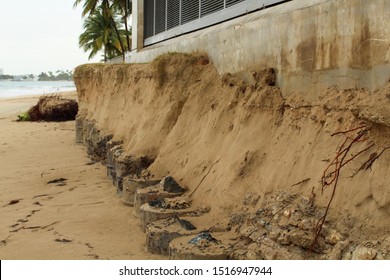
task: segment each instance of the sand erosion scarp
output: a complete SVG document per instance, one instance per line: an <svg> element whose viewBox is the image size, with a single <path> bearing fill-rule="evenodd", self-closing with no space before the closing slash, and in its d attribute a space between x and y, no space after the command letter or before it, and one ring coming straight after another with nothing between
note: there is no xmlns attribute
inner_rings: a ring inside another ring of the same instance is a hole
<svg viewBox="0 0 390 280"><path fill-rule="evenodd" d="M330 258L352 258L354 247L373 242L382 251L373 258L389 258L390 240L385 238L390 230L390 186L387 179L389 175L390 147L390 84L373 93L358 89L340 90L335 86L320 94L316 100L308 102L304 96L292 93L284 96L276 85L273 69L257 69L236 75L226 74L220 77L205 55L168 54L160 57L150 64L128 65L82 65L75 70L75 78L79 99L79 119L94 121L99 130L113 137L113 141L123 141L124 154L139 159L144 157L152 160L138 176L157 180L169 174L187 188L194 205L210 207L210 213L201 218L208 224L225 219L231 230L249 243L245 244L246 252L233 254L235 258L296 258L304 256L302 252L309 249ZM323 181L337 172L337 150L357 135L363 129L367 130L364 137L352 145L339 172L337 187L326 221L318 250L310 243L317 220L321 218L331 197L333 185L323 188ZM264 244L264 237L274 245L283 247L286 253L278 256L254 249L247 244ZM250 235L243 230L249 226L255 227ZM355 128L362 128L345 133L337 133ZM264 228L255 238L252 234ZM347 240L347 246L337 244ZM336 246L341 253L335 255ZM274 229L267 227L274 223Z"/></svg>

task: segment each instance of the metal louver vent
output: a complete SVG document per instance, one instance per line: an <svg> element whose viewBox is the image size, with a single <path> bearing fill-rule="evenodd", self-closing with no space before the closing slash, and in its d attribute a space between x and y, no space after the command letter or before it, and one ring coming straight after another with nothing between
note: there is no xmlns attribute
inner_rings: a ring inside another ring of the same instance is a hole
<svg viewBox="0 0 390 280"><path fill-rule="evenodd" d="M180 25L180 0L167 0L167 30Z"/></svg>
<svg viewBox="0 0 390 280"><path fill-rule="evenodd" d="M218 11L223 9L224 7L224 0L201 0L201 17Z"/></svg>
<svg viewBox="0 0 390 280"><path fill-rule="evenodd" d="M182 7L181 24L183 24L188 22L199 18L199 0L182 0Z"/></svg>
<svg viewBox="0 0 390 280"><path fill-rule="evenodd" d="M145 0L144 5L145 12L144 15L144 28L145 38L147 38L152 36L155 34L154 31L154 0Z"/></svg>
<svg viewBox="0 0 390 280"><path fill-rule="evenodd" d="M246 1L244 0L226 0L226 7L230 7L241 2Z"/></svg>
<svg viewBox="0 0 390 280"><path fill-rule="evenodd" d="M143 0L144 6L144 44L149 45L186 33L222 22L236 17L242 15L267 7L293 0Z"/></svg>
<svg viewBox="0 0 390 280"><path fill-rule="evenodd" d="M157 0L159 1L155 1L155 34L157 34L165 31L166 29L166 1L168 0Z"/></svg>

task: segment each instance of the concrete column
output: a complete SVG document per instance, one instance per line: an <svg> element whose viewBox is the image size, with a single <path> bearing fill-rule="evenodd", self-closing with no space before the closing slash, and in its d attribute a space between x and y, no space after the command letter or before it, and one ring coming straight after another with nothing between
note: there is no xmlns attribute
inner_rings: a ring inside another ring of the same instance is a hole
<svg viewBox="0 0 390 280"><path fill-rule="evenodd" d="M132 39L132 50L134 50L137 52L141 50L144 46L143 44L144 40L144 0L133 0L132 3L132 12L133 10L132 19L132 32L133 36Z"/></svg>

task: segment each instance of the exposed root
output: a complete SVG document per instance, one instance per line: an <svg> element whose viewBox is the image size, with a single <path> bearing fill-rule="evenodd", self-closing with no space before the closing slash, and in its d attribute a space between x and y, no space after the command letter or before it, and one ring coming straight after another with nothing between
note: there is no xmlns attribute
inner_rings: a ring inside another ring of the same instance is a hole
<svg viewBox="0 0 390 280"><path fill-rule="evenodd" d="M341 170L344 166L354 160L355 158L371 148L376 144L370 142L368 146L356 153L352 153L353 149L357 143L367 142L369 137L368 136L369 129L364 125L355 128L344 131L337 132L332 134L331 136L340 135L340 134L344 136L344 139L342 143L339 147L335 157L334 158L324 171L323 175L321 179L322 193L326 187L331 186L333 187L331 195L323 215L318 221L315 228L315 236L311 246L310 251L313 251L324 224L330 208L330 206L334 198L338 184ZM358 132L355 134L356 130ZM332 168L334 170L329 170Z"/></svg>
<svg viewBox="0 0 390 280"><path fill-rule="evenodd" d="M192 196L197 190L203 181L207 176L210 172L212 168L215 164L219 162L220 159L219 159L215 161L210 167L207 173L205 174L196 187L191 193L189 196L189 197L193 197Z"/></svg>
<svg viewBox="0 0 390 280"><path fill-rule="evenodd" d="M379 154L375 152L376 153L371 154L370 158L365 162L359 170L366 170L371 169L373 164L386 150L390 149L390 146L386 147L385 147Z"/></svg>
<svg viewBox="0 0 390 280"><path fill-rule="evenodd" d="M308 178L304 179L290 186L291 187L292 187L303 184L309 181L311 178Z"/></svg>

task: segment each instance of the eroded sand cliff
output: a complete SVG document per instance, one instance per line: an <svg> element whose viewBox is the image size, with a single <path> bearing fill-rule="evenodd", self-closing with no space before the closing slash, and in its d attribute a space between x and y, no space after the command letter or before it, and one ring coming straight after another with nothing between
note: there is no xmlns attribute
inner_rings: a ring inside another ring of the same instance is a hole
<svg viewBox="0 0 390 280"><path fill-rule="evenodd" d="M168 54L159 58L150 64L118 65L82 65L75 70L75 79L79 101L79 121L94 121L101 133L113 135L113 141L123 141L124 153L138 159L146 157L149 161L142 172L132 175L150 180L170 175L187 188L193 205L209 208L211 212L198 218L198 223L217 227L231 234L229 258L277 259L302 258L364 258L373 259L390 258L390 186L389 182L390 144L390 83L372 94L362 89L338 90L337 85L318 95L315 99L292 93L283 95L275 83L273 69L255 69L246 73L219 75L205 55ZM325 222L314 245L315 230L332 196L334 183L338 183Z"/></svg>

